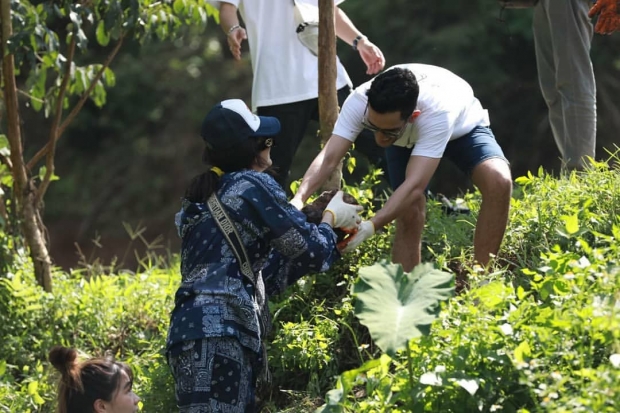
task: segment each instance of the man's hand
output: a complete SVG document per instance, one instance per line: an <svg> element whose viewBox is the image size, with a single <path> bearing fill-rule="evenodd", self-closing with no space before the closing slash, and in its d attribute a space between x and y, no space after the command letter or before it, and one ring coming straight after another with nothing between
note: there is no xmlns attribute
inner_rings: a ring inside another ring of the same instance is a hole
<svg viewBox="0 0 620 413"><path fill-rule="evenodd" d="M247 39L247 35L245 29L241 27L237 27L232 30L232 32L228 33L227 38L228 45L231 52L233 56L236 60L241 60L241 44L243 40Z"/></svg>
<svg viewBox="0 0 620 413"><path fill-rule="evenodd" d="M367 66L367 70L366 74L370 75L375 74L381 71L385 65L385 59L380 49L365 37L364 37L357 43L357 49L359 52L362 59Z"/></svg>
<svg viewBox="0 0 620 413"><path fill-rule="evenodd" d="M602 34L609 34L620 29L620 0L597 0L596 4L590 9L588 16L591 18L598 15L598 19L595 28L595 32Z"/></svg>
<svg viewBox="0 0 620 413"><path fill-rule="evenodd" d="M354 250L366 240L371 237L375 234L375 229L374 225L371 220L366 220L360 224L356 233L347 239L347 246L342 250L342 254L351 252Z"/></svg>
<svg viewBox="0 0 620 413"><path fill-rule="evenodd" d="M359 214L363 209L362 205L357 205L346 203L343 199L344 192L338 191L324 210L323 215L330 214L333 216L332 221L332 228L340 228L346 231L350 231L356 229L361 221Z"/></svg>

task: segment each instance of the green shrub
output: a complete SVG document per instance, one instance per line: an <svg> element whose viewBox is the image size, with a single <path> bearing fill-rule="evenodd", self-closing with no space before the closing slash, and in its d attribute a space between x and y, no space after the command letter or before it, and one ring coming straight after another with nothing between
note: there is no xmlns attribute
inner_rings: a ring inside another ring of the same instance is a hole
<svg viewBox="0 0 620 413"><path fill-rule="evenodd" d="M392 359L384 355L340 375L337 388L328 393L328 404L319 410L325 412L395 412L426 411L459 412L482 411L528 412L532 411L577 412L581 411L614 412L620 409L620 279L620 217L620 173L601 162L588 171L555 178L541 171L516 180L520 185L513 200L508 230L493 274L482 274L463 266L471 282L471 289L451 301L434 324L431 335L411 342L409 348ZM438 265L458 259L467 246L463 237L451 237L456 230L454 218L437 216L429 212L431 226L425 233L425 243L430 246L447 245L443 250L434 247L432 252ZM480 198L476 195L468 198L475 216ZM469 218L459 219L467 227Z"/></svg>
<svg viewBox="0 0 620 413"><path fill-rule="evenodd" d="M36 284L30 267L24 265L23 269L0 280L0 311L4 316L0 329L0 367L0 411L21 412L31 411L50 412L54 410L54 381L56 376L46 359L49 348L59 344L75 347L85 354L92 356L111 354L118 359L129 363L134 370L136 391L142 398L143 412L162 412L173 411L175 406L172 379L163 356L168 316L179 279L178 270L148 269L139 274L124 273L83 278L78 271L71 274L54 271L55 288L53 294L43 292Z"/></svg>
<svg viewBox="0 0 620 413"><path fill-rule="evenodd" d="M310 412L322 404L322 395L331 388L324 411L373 412L441 411L446 412L492 411L613 412L620 410L620 275L620 213L620 174L605 164L596 164L594 170L556 178L541 172L518 179L505 240L491 273L482 273L468 264L473 228L480 201L479 193L464 194L472 216L445 216L436 202L428 202L423 257L437 269L456 268L470 280L471 289L448 301L431 327L431 334L410 341L408 351L397 352L393 357L381 353L357 318L350 292L361 269L389 257L394 227L390 226L341 260L327 273L310 275L270 302L275 324L268 357L274 380L259 393L264 412ZM94 267L68 274L55 270L55 293L45 293L35 284L30 263L22 257L15 261L7 275L0 279L0 338L0 412L53 412L55 375L46 361L47 350L56 343L75 347L92 356L110 352L133 367L143 412L175 412L173 381L163 355L168 316L179 280L178 262L169 269L146 266L139 274L94 275ZM364 187L356 193L371 209L377 194Z"/></svg>

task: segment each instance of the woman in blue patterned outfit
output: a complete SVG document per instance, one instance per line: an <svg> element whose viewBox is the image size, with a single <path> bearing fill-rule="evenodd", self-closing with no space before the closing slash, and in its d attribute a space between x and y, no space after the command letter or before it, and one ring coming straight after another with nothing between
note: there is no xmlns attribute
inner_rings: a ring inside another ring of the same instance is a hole
<svg viewBox="0 0 620 413"><path fill-rule="evenodd" d="M307 273L325 271L340 257L333 228L356 228L360 221L358 213L361 207L344 203L341 192L328 206L321 225L308 224L305 216L287 201L285 192L265 170L271 166L270 147L281 126L276 118L254 116L241 100L226 100L215 106L204 119L201 134L206 144L203 160L209 170L194 178L186 192L176 221L182 240L181 263L182 283L176 294L167 343L167 356L175 381L175 390L178 406L181 413L228 412L255 412L254 393L258 374L263 371L266 357L262 341L270 326L266 297L278 292ZM216 195L227 213L247 252L255 279L254 283L243 275L235 254L206 203L212 194Z"/></svg>

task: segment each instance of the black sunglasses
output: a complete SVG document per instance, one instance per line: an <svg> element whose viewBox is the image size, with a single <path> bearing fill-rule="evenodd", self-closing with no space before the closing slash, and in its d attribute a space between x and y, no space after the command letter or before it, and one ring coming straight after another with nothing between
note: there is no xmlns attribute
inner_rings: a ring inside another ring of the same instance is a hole
<svg viewBox="0 0 620 413"><path fill-rule="evenodd" d="M380 132L387 137L391 139L395 140L399 139L402 135L407 125L407 122L404 123L402 127L395 129L381 129L370 123L367 117L368 107L368 103L365 109L363 118L361 122L363 128L369 130L374 133Z"/></svg>

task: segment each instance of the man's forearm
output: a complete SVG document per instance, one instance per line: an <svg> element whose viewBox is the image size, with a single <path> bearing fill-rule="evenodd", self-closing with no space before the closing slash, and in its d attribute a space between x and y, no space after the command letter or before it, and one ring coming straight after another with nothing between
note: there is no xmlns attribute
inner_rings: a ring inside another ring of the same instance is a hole
<svg viewBox="0 0 620 413"><path fill-rule="evenodd" d="M421 206L424 208L426 201L423 191L417 190L408 191L405 186L401 186L391 195L384 205L371 219L376 230L383 227L398 218L401 214L417 209Z"/></svg>
<svg viewBox="0 0 620 413"><path fill-rule="evenodd" d="M346 155L352 144L352 142L336 135L332 135L325 145L325 146L312 162L310 166L304 175L302 182L294 198L296 200L295 204L299 207L301 203L303 203L322 185L326 182L341 160Z"/></svg>
<svg viewBox="0 0 620 413"><path fill-rule="evenodd" d="M335 165L331 165L326 162L325 152L323 150L314 160L304 175L301 183L296 195L296 197L301 198L301 201L305 203L308 198L322 185L325 183L335 168Z"/></svg>

